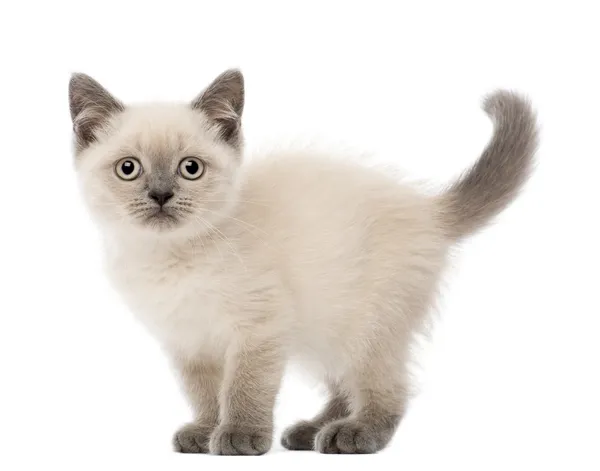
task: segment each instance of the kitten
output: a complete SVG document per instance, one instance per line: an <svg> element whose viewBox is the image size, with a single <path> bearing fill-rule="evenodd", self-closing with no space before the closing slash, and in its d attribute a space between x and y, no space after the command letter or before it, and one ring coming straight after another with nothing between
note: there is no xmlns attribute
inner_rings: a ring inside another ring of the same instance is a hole
<svg viewBox="0 0 600 471"><path fill-rule="evenodd" d="M85 200L104 236L109 276L127 304L163 346L178 373L195 414L193 421L176 432L173 445L178 452L253 455L266 453L272 445L274 403L287 361L305 364L330 390L328 405L315 417L285 430L282 445L291 450L316 450L323 453L374 453L386 447L406 410L409 386L407 364L411 342L425 324L451 246L482 227L513 200L529 175L537 143L536 116L525 99L504 90L487 97L484 107L495 123L493 138L473 167L441 194L429 197L377 170L322 155L287 152L244 164L241 119L244 103L244 79L238 70L224 72L191 103L125 106L91 78L82 74L73 75L69 88L70 109L74 127L76 166Z"/></svg>

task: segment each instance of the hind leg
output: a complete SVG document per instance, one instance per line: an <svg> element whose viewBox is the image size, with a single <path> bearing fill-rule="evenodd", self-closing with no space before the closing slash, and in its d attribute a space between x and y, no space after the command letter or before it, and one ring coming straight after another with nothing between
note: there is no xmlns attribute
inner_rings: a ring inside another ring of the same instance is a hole
<svg viewBox="0 0 600 471"><path fill-rule="evenodd" d="M281 442L284 447L290 450L314 450L315 437L321 428L331 422L346 417L350 414L348 398L346 394L342 391L340 387L334 384L329 385L330 396L329 401L321 412L311 420L307 421L301 421L286 429L282 436Z"/></svg>
<svg viewBox="0 0 600 471"><path fill-rule="evenodd" d="M364 454L375 453L385 448L393 436L402 416L400 411L386 407L381 403L374 403L349 417L332 422L324 426L317 434L315 438L315 447L318 452L330 454ZM369 395L373 396L374 391L369 391Z"/></svg>
<svg viewBox="0 0 600 471"><path fill-rule="evenodd" d="M403 372L404 365L391 362L381 362L380 358L364 363L365 367L355 372L352 377L354 385L350 405L352 411L350 415L338 419L323 426L315 437L315 449L322 453L332 453L355 454L375 453L381 450L390 442L405 411L408 397L407 392L407 376Z"/></svg>

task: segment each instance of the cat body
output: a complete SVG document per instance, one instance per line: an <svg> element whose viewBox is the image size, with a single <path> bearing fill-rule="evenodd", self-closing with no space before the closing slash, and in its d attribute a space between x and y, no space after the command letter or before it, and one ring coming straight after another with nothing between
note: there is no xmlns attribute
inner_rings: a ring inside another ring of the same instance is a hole
<svg viewBox="0 0 600 471"><path fill-rule="evenodd" d="M455 242L480 228L512 200L528 175L536 145L535 117L525 100L503 91L487 99L486 108L496 123L494 137L475 166L442 194L433 196L354 160L307 152L281 152L243 162L241 115L243 108L243 82L240 72L228 71L215 80L191 105L161 105L126 107L90 78L81 74L72 78L70 95L76 142L76 161L85 200L100 224L105 242L109 277L131 310L159 341L178 373L194 411L194 420L175 434L174 445L179 452L226 454L262 454L271 447L274 403L285 367L290 362L298 363L326 385L331 395L323 412L286 430L281 442L287 449L314 449L326 453L373 453L387 446L407 406L410 384L408 365L411 341L426 325L448 254Z"/></svg>
<svg viewBox="0 0 600 471"><path fill-rule="evenodd" d="M285 348L289 355L317 364L329 375L341 379L367 342L379 342L389 334L393 343L399 342L398 316L413 310L403 304L414 296L433 296L436 282L450 245L440 237L430 200L376 171L323 156L278 154L253 164L243 173L238 206L211 237L166 245L152 236L142 243L138 236L128 243L120 239L107 246L110 276L132 310L168 350L192 358L201 353L223 358L228 345L247 322L251 330L273 310L273 330L287 337ZM419 316L410 315L403 320L413 332L423 320L424 312ZM255 318L249 318L247 305L260 302ZM362 252L365 247L376 247L377 252L366 258ZM395 301L390 294L399 290L403 291ZM391 317L387 323L383 316L386 311ZM340 178L348 184L339 189ZM233 315L242 304L239 318ZM261 300L262 291L272 293Z"/></svg>

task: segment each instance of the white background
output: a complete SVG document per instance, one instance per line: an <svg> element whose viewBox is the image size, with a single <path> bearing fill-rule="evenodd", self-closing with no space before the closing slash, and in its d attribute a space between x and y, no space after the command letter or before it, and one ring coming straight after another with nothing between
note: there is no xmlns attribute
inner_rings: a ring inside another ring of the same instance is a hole
<svg viewBox="0 0 600 471"><path fill-rule="evenodd" d="M373 469L461 469L465 470L600 469L600 341L600 311L597 294L599 255L597 174L599 170L600 30L593 2L504 1L498 2L249 2L198 1L170 2L4 2L0 8L1 85L0 90L0 257L0 464L1 469L33 469L34 465L65 469L293 469L344 466ZM497 86L527 92L539 111L542 135L538 169L523 196L490 229L467 242L448 275L432 340L421 349L420 391L389 449L375 456L324 456L311 452L286 452L278 445L281 428L316 412L323 399L313 387L292 376L287 378L276 409L277 444L270 454L257 458L227 458L171 453L171 433L189 418L188 409L154 340L134 321L104 280L97 234L81 204L73 170L67 85L71 71L90 73L123 100L190 99L220 72L232 65L243 68L247 82L246 133L250 150L265 144L312 140L368 151L417 178L444 184L474 161L490 136L491 125L479 107L480 97Z"/></svg>

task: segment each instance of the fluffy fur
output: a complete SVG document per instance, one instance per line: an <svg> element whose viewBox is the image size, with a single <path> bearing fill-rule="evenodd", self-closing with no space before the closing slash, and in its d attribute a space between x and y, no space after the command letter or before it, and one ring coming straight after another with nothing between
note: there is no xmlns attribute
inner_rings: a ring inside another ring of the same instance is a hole
<svg viewBox="0 0 600 471"><path fill-rule="evenodd" d="M503 90L486 98L485 109L495 122L494 136L478 162L444 193L429 197L379 171L329 156L290 152L267 156L244 165L241 129L244 89L240 71L226 71L190 104L124 106L91 78L77 73L70 82L70 97L75 136L76 162L84 197L105 238L109 276L127 304L161 343L181 377L184 390L194 410L194 420L174 434L174 447L183 453L263 454L271 447L274 402L287 361L300 362L328 387L331 397L325 409L313 419L287 428L281 441L287 449L313 449L325 453L372 453L386 447L407 407L409 384L407 365L411 341L426 322L451 245L480 228L512 200L528 176L536 145L535 116L525 99ZM137 158L143 168L139 177L128 182L118 178L114 167L127 156ZM177 166L188 155L203 160L205 171L198 180L185 180ZM162 208L148 193L160 190L174 195Z"/></svg>

